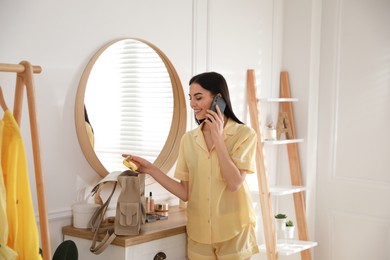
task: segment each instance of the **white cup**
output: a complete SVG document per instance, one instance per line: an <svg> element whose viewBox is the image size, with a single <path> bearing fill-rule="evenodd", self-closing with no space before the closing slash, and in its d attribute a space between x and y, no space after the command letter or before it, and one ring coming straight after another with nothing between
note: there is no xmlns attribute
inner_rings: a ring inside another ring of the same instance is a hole
<svg viewBox="0 0 390 260"><path fill-rule="evenodd" d="M100 206L99 204L95 204L82 202L81 203L77 203L72 205L73 215L73 226L76 228L80 228L84 229L89 228L89 223L92 217L95 212Z"/></svg>
<svg viewBox="0 0 390 260"><path fill-rule="evenodd" d="M271 141L277 140L277 132L275 128L266 128L264 132L264 140Z"/></svg>

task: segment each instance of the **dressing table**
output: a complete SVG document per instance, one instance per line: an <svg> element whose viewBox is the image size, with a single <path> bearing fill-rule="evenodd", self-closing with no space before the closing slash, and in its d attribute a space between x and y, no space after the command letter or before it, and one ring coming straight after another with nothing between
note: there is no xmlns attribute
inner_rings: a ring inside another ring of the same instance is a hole
<svg viewBox="0 0 390 260"><path fill-rule="evenodd" d="M162 253L167 257L164 259L186 259L186 214L185 209L175 206L171 206L168 214L168 219L155 221L156 222L146 223L142 226L139 236L120 236L116 237L112 244L106 248L104 252L99 255L96 255L89 251L92 241L94 233L89 229L80 229L69 226L63 227L62 232L64 236L64 240L71 240L75 242L77 246L79 255L79 259L88 260L96 260L119 259L128 260L155 259L157 254ZM102 233L99 237L99 241L106 235Z"/></svg>

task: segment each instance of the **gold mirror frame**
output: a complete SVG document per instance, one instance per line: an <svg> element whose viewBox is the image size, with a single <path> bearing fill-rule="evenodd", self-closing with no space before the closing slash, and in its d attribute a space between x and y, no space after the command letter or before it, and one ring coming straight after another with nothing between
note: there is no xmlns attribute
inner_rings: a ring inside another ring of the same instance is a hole
<svg viewBox="0 0 390 260"><path fill-rule="evenodd" d="M180 144L180 140L186 129L186 118L187 118L185 97L179 77L174 67L166 55L161 50L151 43L139 38L122 38L108 43L98 50L90 60L85 68L81 77L76 95L75 110L75 121L78 140L84 154L87 160L92 167L100 176L105 177L109 172L101 162L97 156L89 140L85 125L84 106L85 93L88 79L95 63L102 53L109 47L116 42L128 39L136 40L146 44L156 52L164 63L167 69L171 81L173 93L173 103L174 101L172 122L166 142L153 164L166 173L170 170L176 161Z"/></svg>

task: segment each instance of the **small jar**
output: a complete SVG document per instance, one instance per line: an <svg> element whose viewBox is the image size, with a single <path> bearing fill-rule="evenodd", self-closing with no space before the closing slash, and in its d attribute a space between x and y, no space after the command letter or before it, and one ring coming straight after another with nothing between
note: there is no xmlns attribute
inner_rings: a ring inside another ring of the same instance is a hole
<svg viewBox="0 0 390 260"><path fill-rule="evenodd" d="M162 204L158 203L160 204L155 204L155 206L154 210L157 212L168 212L169 208L169 204Z"/></svg>

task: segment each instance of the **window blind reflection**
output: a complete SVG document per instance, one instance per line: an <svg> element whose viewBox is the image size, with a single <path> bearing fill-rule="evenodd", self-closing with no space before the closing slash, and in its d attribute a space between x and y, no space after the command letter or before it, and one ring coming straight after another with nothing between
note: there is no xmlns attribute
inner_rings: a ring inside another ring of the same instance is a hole
<svg viewBox="0 0 390 260"><path fill-rule="evenodd" d="M87 85L85 97L85 103L94 132L95 138L95 144L94 149L99 159L108 171L122 170L127 169L122 164L121 153L129 153L139 155L152 162L156 159L164 145L169 133L173 114L173 93L170 78L164 63L155 51L147 45L141 42L129 39L117 42L105 50L96 62L90 74Z"/></svg>

